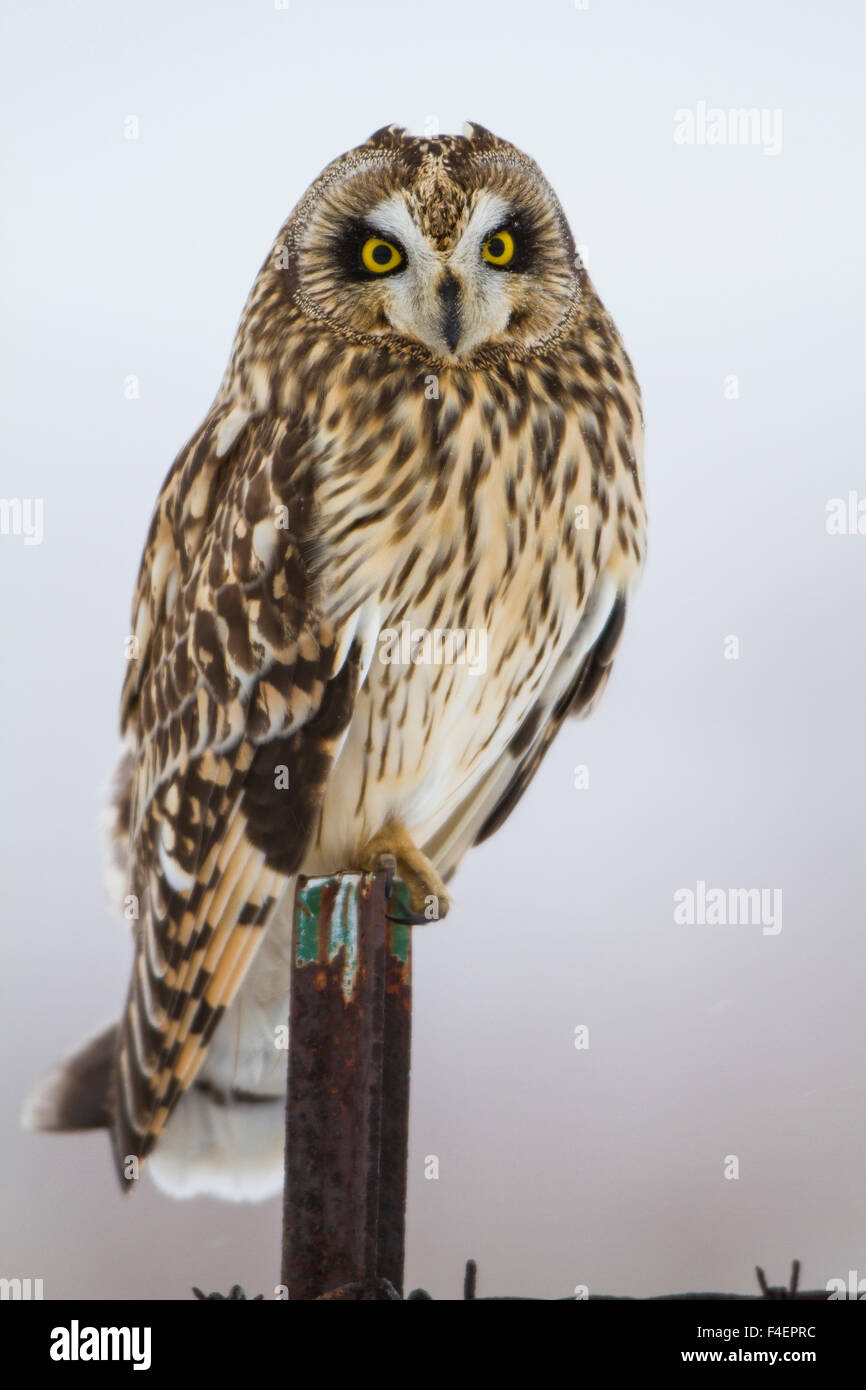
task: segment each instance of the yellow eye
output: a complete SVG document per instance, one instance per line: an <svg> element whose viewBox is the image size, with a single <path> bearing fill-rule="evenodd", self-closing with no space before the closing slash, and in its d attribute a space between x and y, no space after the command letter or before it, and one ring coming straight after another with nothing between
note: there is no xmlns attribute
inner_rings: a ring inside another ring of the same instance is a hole
<svg viewBox="0 0 866 1390"><path fill-rule="evenodd" d="M393 270L402 263L403 257L398 248L391 243L376 237L370 237L364 243L361 253L362 264L368 271L374 274L382 274Z"/></svg>
<svg viewBox="0 0 866 1390"><path fill-rule="evenodd" d="M500 266L505 266L513 259L515 252L515 243L512 234L506 230L500 230L486 241L482 249L482 257L493 265Z"/></svg>

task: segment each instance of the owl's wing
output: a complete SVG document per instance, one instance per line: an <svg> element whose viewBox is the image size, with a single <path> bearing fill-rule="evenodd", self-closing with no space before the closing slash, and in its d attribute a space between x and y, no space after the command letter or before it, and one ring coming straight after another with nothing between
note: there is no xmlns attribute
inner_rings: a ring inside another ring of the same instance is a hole
<svg viewBox="0 0 866 1390"><path fill-rule="evenodd" d="M485 818L473 843L481 843L504 823L528 787L566 717L588 715L606 686L625 622L626 602L624 597L617 596L603 629L578 666L565 691L545 708L544 694L513 739L504 757L512 760L511 776L507 786Z"/></svg>
<svg viewBox="0 0 866 1390"><path fill-rule="evenodd" d="M424 847L447 880L467 849L484 841L505 822L528 787L565 719L570 715L585 716L593 708L606 685L625 622L626 597L611 586L601 585L589 604L565 653L500 759L472 789L448 821Z"/></svg>
<svg viewBox="0 0 866 1390"><path fill-rule="evenodd" d="M131 901L138 906L134 967L127 1005L119 1027L112 1100L115 1152L121 1176L129 1176L126 1159L146 1155L202 1063L208 1042L240 985L288 877L297 870L316 822L329 770L348 726L359 681L360 647L351 618L337 629L318 612L311 577L309 442L295 425L271 418L252 420L238 410L218 406L176 461L164 485L149 533L135 600L130 660L122 698L122 725L130 744L125 787L118 802L116 832L128 844Z"/></svg>

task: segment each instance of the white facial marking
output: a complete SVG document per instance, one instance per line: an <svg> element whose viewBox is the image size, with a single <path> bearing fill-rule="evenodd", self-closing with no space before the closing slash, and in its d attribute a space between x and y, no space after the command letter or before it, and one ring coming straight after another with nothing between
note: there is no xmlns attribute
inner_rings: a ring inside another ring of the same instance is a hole
<svg viewBox="0 0 866 1390"><path fill-rule="evenodd" d="M405 269L383 278L386 315L395 330L424 343L442 358L459 361L481 343L505 330L512 311L505 275L482 260L484 240L505 223L511 214L510 205L499 195L482 192L457 246L448 254L437 251L418 228L404 199L396 193L373 207L365 219L372 230L399 241L406 254ZM455 350L451 352L444 338L444 313L438 290L448 271L460 285L459 307L461 334Z"/></svg>
<svg viewBox="0 0 866 1390"><path fill-rule="evenodd" d="M507 272L495 268L483 259L482 252L485 241L514 215L510 204L499 195L483 191L471 214L463 235L449 258L449 267L464 289L461 305L461 339L458 345L459 355L465 355L485 341L503 332L508 324L512 311Z"/></svg>

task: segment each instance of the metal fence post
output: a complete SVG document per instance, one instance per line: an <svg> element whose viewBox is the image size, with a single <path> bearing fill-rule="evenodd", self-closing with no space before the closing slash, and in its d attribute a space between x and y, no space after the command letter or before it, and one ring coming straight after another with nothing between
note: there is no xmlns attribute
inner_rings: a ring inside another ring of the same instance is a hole
<svg viewBox="0 0 866 1390"><path fill-rule="evenodd" d="M405 1218L411 1018L411 928L388 921L386 912L399 916L408 903L406 887L396 879L390 900L385 898L386 874L346 874L298 880L295 902L287 1098L282 1280L291 1300L392 1298L402 1296Z"/></svg>

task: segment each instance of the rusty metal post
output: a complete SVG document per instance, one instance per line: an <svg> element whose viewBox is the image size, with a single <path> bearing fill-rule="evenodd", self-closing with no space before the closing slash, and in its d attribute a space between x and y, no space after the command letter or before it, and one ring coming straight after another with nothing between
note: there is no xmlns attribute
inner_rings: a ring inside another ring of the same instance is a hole
<svg viewBox="0 0 866 1390"><path fill-rule="evenodd" d="M387 920L386 911L398 917L409 902L404 884L395 880L390 901L385 898L386 874L347 874L298 880L295 902L287 1106L282 1279L291 1300L388 1298L402 1294L405 1217L411 1014L411 929Z"/></svg>

